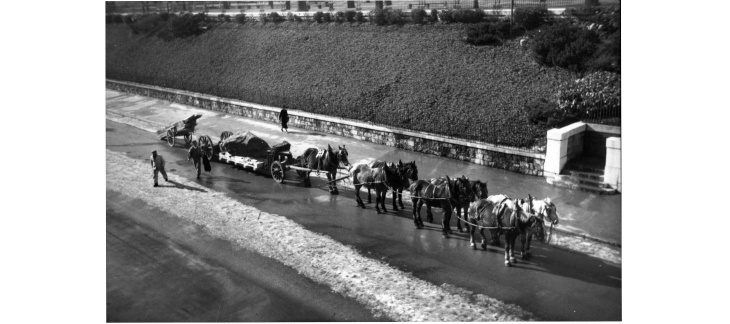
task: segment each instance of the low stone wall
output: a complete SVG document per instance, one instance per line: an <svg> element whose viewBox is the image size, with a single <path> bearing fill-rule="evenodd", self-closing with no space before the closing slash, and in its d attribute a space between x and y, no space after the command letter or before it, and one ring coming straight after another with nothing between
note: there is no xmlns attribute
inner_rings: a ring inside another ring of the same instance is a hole
<svg viewBox="0 0 730 324"><path fill-rule="evenodd" d="M530 175L543 176L543 168L546 154L526 152L509 148L444 137L428 133L395 128L378 126L347 119L343 119L290 109L288 112L290 117L289 126L343 136L422 153L441 156ZM107 80L106 88L126 92L216 111L274 123L278 123L277 116L281 108L267 106L184 91L121 81Z"/></svg>

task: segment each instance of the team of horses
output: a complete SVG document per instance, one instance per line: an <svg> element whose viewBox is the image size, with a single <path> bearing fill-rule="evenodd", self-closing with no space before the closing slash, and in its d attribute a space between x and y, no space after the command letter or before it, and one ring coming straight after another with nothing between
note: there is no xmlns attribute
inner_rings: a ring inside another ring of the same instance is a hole
<svg viewBox="0 0 730 324"><path fill-rule="evenodd" d="M327 150L308 149L298 158L300 166L327 173L330 194L339 194L335 185L337 172L341 164L347 168L355 189L357 206L367 208L360 196L360 188L365 187L368 191L368 203L372 203L371 190L375 190L375 207L378 214L388 211L385 204L387 191L392 191L392 210L398 211L397 201L403 210L402 193L405 189L409 191L413 207L413 220L416 228L423 228L424 224L420 212L422 206L426 205L428 222L433 222L432 207L441 208L444 212L442 223L442 234L446 237L451 234L450 223L453 210L457 213L457 229L462 233L461 221L470 237L471 248L476 249L474 238L475 232L478 228L482 239L481 246L486 251L487 241L484 230L490 230L491 245L499 245L499 236L505 235L505 265L510 266L517 261L514 256L515 243L519 236L521 244L521 256L524 260L530 256L530 247L533 236L542 242L546 241L546 225L557 225L559 221L555 204L548 198L537 200L530 195L525 199L514 199L502 194L488 196L487 183L479 180L470 180L464 176L453 178L448 176L426 180L418 178L418 171L415 161L405 163L378 161L353 165L349 164L347 149L343 146L339 146L336 152L328 145ZM311 186L309 179L309 172L300 172L306 186Z"/></svg>

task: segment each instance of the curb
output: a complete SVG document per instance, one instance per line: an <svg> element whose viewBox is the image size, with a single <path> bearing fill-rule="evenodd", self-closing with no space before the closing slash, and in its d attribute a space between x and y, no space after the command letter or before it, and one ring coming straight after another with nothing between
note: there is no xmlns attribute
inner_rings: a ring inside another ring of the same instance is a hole
<svg viewBox="0 0 730 324"><path fill-rule="evenodd" d="M569 236L577 237L581 238L585 240L592 241L597 243L604 244L619 248L619 249L622 247L620 243L617 243L608 241L591 236L587 234L581 234L556 228L554 228L553 231L562 235Z"/></svg>

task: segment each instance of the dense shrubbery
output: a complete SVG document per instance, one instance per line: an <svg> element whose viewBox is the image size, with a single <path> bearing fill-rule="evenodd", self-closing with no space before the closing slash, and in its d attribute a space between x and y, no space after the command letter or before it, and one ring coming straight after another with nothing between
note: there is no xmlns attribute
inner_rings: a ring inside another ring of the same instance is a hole
<svg viewBox="0 0 730 324"><path fill-rule="evenodd" d="M270 21L274 22L274 23L283 21L285 19L276 12L272 12L268 14L268 19L269 17Z"/></svg>
<svg viewBox="0 0 730 324"><path fill-rule="evenodd" d="M575 81L564 84L559 90L557 104L561 112L565 115L574 117L577 119L599 119L621 118L621 90L620 75L615 73L607 72L595 72Z"/></svg>
<svg viewBox="0 0 730 324"><path fill-rule="evenodd" d="M423 23L428 16L427 12L423 9L413 9L411 12L411 16L412 22L418 24Z"/></svg>
<svg viewBox="0 0 730 324"><path fill-rule="evenodd" d="M130 27L134 34L148 34L153 33L159 31L167 25L160 15L154 14L156 15L146 15L141 17L132 23Z"/></svg>
<svg viewBox="0 0 730 324"><path fill-rule="evenodd" d="M359 11L356 13L355 20L360 23L365 22L365 18L363 13Z"/></svg>
<svg viewBox="0 0 730 324"><path fill-rule="evenodd" d="M565 23L559 23L541 30L532 42L532 48L537 61L548 66L556 66L568 69L574 71L585 71L599 46L600 40L596 32L577 26Z"/></svg>
<svg viewBox="0 0 730 324"><path fill-rule="evenodd" d="M315 12L312 17L313 21L317 23L322 23L323 21L324 13L320 11L316 12Z"/></svg>
<svg viewBox="0 0 730 324"><path fill-rule="evenodd" d="M403 12L397 9L393 10L389 8L384 9L377 9L370 11L369 16L369 21L374 24L379 25L390 25L401 24L405 22L403 18Z"/></svg>
<svg viewBox="0 0 730 324"><path fill-rule="evenodd" d="M483 23L468 27L466 34L466 42L470 44L478 46L487 45L502 45L504 41L510 37L510 24L506 21L499 21L492 23Z"/></svg>
<svg viewBox="0 0 730 324"><path fill-rule="evenodd" d="M116 23L122 23L124 22L123 17L121 14L107 14L106 17L106 22L107 24Z"/></svg>
<svg viewBox="0 0 730 324"><path fill-rule="evenodd" d="M244 24L246 20L246 15L242 14L239 14L235 16L235 21L240 24Z"/></svg>
<svg viewBox="0 0 730 324"><path fill-rule="evenodd" d="M529 121L535 125L549 129L554 128L560 128L568 125L578 120L573 117L567 115L560 110L556 102L542 98L530 102L525 105L525 111Z"/></svg>
<svg viewBox="0 0 730 324"><path fill-rule="evenodd" d="M438 15L440 21L447 23L459 22L464 23L476 23L481 22L485 15L484 11L480 10L474 10L460 9L458 10L442 10Z"/></svg>
<svg viewBox="0 0 730 324"><path fill-rule="evenodd" d="M181 16L173 16L169 21L165 28L157 35L165 40L169 40L177 38L183 38L196 35L199 35L203 33L207 27L206 21L208 18L206 14L200 13L195 15L189 14L185 14Z"/></svg>
<svg viewBox="0 0 730 324"><path fill-rule="evenodd" d="M424 26L406 25L385 31L382 27L366 24L353 28L334 28L317 24L296 25L247 24L232 28L216 28L186 42L163 42L153 38L129 37L124 26L109 25L107 29L106 67L108 78L156 85L277 106L287 105L293 108L311 112L504 145L530 147L545 140L545 126L529 123L524 107L534 98L554 98L557 87L574 79L575 74L559 69L550 69L534 64L517 43L509 42L499 47L475 47L460 43L466 26L437 24ZM322 73L316 71L336 71L336 73Z"/></svg>
<svg viewBox="0 0 730 324"><path fill-rule="evenodd" d="M356 16L357 13L353 11L347 11L344 13L345 19L346 21L351 23L354 22L355 22Z"/></svg>
<svg viewBox="0 0 730 324"><path fill-rule="evenodd" d="M514 23L523 27L528 30L532 30L538 28L546 23L549 16L549 11L544 7L528 7L524 8L517 8L514 12Z"/></svg>

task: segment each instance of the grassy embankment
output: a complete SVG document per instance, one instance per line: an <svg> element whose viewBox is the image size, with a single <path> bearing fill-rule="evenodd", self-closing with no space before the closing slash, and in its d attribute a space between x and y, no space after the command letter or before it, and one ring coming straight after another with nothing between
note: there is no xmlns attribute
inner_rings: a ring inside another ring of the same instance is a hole
<svg viewBox="0 0 730 324"><path fill-rule="evenodd" d="M106 69L108 78L168 87L275 106L287 105L294 109L482 141L494 144L522 147L544 145L546 128L531 125L526 118L524 104L540 98L549 98L555 95L559 84L573 80L575 75L560 69L539 66L529 56L529 51L513 41L499 47L474 47L463 42L463 25L413 25L382 27L368 25L297 23L285 22L280 24L236 23L222 23L198 36L166 42L154 36L133 35L126 25L107 25Z"/></svg>

